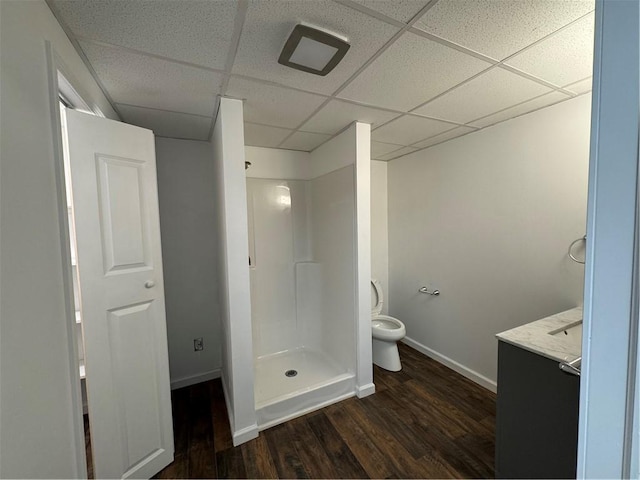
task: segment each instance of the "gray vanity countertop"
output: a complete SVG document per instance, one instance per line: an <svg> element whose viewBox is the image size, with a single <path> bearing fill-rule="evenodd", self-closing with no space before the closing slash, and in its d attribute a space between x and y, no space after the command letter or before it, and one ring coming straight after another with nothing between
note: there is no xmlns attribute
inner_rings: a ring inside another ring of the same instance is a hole
<svg viewBox="0 0 640 480"><path fill-rule="evenodd" d="M569 328L582 320L583 316L582 306L572 309L502 332L495 335L498 339L559 362L566 360L570 361L581 355L580 348L569 342L561 335L550 335L549 332L556 331L565 328Z"/></svg>

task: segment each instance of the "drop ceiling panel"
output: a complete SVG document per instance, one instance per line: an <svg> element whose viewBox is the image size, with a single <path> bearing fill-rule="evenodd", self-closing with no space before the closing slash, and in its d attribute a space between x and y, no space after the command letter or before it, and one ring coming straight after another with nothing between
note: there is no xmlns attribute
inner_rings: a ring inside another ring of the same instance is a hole
<svg viewBox="0 0 640 480"><path fill-rule="evenodd" d="M212 116L222 80L221 74L143 55L134 54L120 48L103 46L86 42L79 42L82 48L101 81L114 102L194 114Z"/></svg>
<svg viewBox="0 0 640 480"><path fill-rule="evenodd" d="M264 79L315 92L331 94L360 67L397 32L398 28L352 9L326 0L300 1L273 0L265 1L258 0L250 2L234 66L232 72ZM351 46L345 57L328 75L323 77L293 69L277 63L281 51L294 26L301 22L313 26L317 26L347 37Z"/></svg>
<svg viewBox="0 0 640 480"><path fill-rule="evenodd" d="M358 121L371 124L373 129L378 125L386 122L400 115L400 114L358 105L337 100L332 100L301 127L302 130L319 133L334 134L350 124L354 121Z"/></svg>
<svg viewBox="0 0 640 480"><path fill-rule="evenodd" d="M403 111L409 110L441 93L490 66L490 64L412 33L406 33L370 65L338 95L341 97Z"/></svg>
<svg viewBox="0 0 640 480"><path fill-rule="evenodd" d="M509 65L558 85L563 85L581 80L592 74L592 61L594 45L594 15L592 14L519 54L506 62Z"/></svg>
<svg viewBox="0 0 640 480"><path fill-rule="evenodd" d="M244 106L244 119L249 122L264 124L287 128L294 128L311 115L326 99L320 96L233 77L230 81L226 94L232 97L246 99Z"/></svg>
<svg viewBox="0 0 640 480"><path fill-rule="evenodd" d="M498 60L503 59L551 33L592 10L594 6L594 0L527 0L507 1L485 0L440 0L413 26Z"/></svg>
<svg viewBox="0 0 640 480"><path fill-rule="evenodd" d="M407 115L394 120L387 124L380 127L372 132L372 139L376 141L388 143L393 143L405 145L409 145L437 134L452 128L451 124L425 118Z"/></svg>
<svg viewBox="0 0 640 480"><path fill-rule="evenodd" d="M493 68L487 72L445 94L415 111L417 113L462 123L493 113L551 91L549 88L501 68Z"/></svg>
<svg viewBox="0 0 640 480"><path fill-rule="evenodd" d="M413 147L422 148L428 147L449 140L466 134L474 131L475 129L467 127L456 127L456 128L440 134L434 136L425 140L416 143L412 145Z"/></svg>
<svg viewBox="0 0 640 480"><path fill-rule="evenodd" d="M76 36L83 37L141 50L159 55L220 69L224 69L233 31L237 2L197 0L177 1L137 0L133 1L111 0L78 0L74 1L52 0L53 5Z"/></svg>
<svg viewBox="0 0 640 480"><path fill-rule="evenodd" d="M353 0L355 2L385 15L399 21L406 23L414 17L425 5L429 3L429 0L395 0L391 1L387 0Z"/></svg>
<svg viewBox="0 0 640 480"><path fill-rule="evenodd" d="M554 91L523 103L506 109L497 113L470 122L470 124L479 127L484 127L519 116L570 98L568 95Z"/></svg>
<svg viewBox="0 0 640 480"><path fill-rule="evenodd" d="M380 142L372 141L371 144L371 157L374 159L378 159L383 156L396 150L401 149L402 145L384 143Z"/></svg>
<svg viewBox="0 0 640 480"><path fill-rule="evenodd" d="M264 147L275 148L290 134L294 131L291 130L269 126L244 122L244 129L245 145Z"/></svg>
<svg viewBox="0 0 640 480"><path fill-rule="evenodd" d="M563 88L577 94L580 94L588 92L592 90L592 79L590 76L589 78L567 85Z"/></svg>
<svg viewBox="0 0 640 480"><path fill-rule="evenodd" d="M328 135L306 132L301 132L299 131L292 135L292 136L279 146L279 148L306 151L310 151L317 147L332 137Z"/></svg>
<svg viewBox="0 0 640 480"><path fill-rule="evenodd" d="M412 153L418 150L417 148L407 146L405 147L401 147L401 148L386 155L380 157L379 160L385 161L389 161L391 160L407 154Z"/></svg>
<svg viewBox="0 0 640 480"><path fill-rule="evenodd" d="M159 136L176 138L200 140L208 140L212 121L212 118L179 113L168 112L124 105L116 105L118 110L121 114L123 121L135 125L152 130L154 134Z"/></svg>

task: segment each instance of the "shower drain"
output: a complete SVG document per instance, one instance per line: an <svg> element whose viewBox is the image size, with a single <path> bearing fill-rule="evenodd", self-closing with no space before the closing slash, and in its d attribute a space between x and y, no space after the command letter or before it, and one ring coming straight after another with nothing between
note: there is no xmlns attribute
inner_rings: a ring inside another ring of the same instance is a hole
<svg viewBox="0 0 640 480"><path fill-rule="evenodd" d="M291 369L293 370L288 370L285 372L285 376L288 377L294 377L298 374L297 370L295 370Z"/></svg>

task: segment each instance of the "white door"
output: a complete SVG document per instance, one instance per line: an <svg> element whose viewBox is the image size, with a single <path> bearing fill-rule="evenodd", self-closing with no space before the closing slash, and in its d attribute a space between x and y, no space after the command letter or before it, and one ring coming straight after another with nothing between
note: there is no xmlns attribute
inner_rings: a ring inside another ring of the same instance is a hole
<svg viewBox="0 0 640 480"><path fill-rule="evenodd" d="M154 139L151 131L68 109L66 114L76 237L81 309L85 350L87 392L95 478L148 478L172 462L174 453L162 265L155 160Z"/></svg>

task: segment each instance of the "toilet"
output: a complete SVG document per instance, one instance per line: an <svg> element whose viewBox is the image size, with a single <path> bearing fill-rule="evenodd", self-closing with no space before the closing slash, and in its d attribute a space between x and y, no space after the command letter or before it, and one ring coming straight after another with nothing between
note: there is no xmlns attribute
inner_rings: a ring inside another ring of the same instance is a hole
<svg viewBox="0 0 640 480"><path fill-rule="evenodd" d="M381 284L376 279L371 279L372 291L372 349L373 363L386 370L393 371L400 371L402 367L400 360L397 343L400 340L406 335L406 329L404 324L399 320L393 317L381 314L384 300Z"/></svg>

